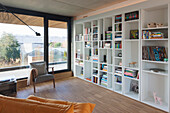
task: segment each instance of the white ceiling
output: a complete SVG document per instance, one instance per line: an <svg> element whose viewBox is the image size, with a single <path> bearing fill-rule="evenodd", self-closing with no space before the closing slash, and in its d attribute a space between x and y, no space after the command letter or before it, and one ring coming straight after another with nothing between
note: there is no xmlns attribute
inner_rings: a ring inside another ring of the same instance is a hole
<svg viewBox="0 0 170 113"><path fill-rule="evenodd" d="M8 6L20 8L26 9L43 12L55 14L69 16L76 16L84 14L90 12L98 10L100 8L108 7L109 6L120 3L125 1L127 0L0 0L0 4L1 3Z"/></svg>

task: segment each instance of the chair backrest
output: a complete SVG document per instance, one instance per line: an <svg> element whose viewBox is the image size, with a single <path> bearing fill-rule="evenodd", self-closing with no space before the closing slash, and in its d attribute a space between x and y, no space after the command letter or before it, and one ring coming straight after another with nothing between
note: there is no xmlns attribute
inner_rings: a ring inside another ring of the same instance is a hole
<svg viewBox="0 0 170 113"><path fill-rule="evenodd" d="M38 71L38 75L42 75L47 74L47 69L46 62L32 62L34 63L30 63L30 68L36 68Z"/></svg>

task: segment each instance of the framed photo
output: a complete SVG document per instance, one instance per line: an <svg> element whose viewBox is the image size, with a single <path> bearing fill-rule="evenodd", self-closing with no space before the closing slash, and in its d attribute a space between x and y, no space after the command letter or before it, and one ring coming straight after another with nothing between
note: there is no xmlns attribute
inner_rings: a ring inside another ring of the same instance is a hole
<svg viewBox="0 0 170 113"><path fill-rule="evenodd" d="M131 30L130 33L130 39L139 39L139 30Z"/></svg>

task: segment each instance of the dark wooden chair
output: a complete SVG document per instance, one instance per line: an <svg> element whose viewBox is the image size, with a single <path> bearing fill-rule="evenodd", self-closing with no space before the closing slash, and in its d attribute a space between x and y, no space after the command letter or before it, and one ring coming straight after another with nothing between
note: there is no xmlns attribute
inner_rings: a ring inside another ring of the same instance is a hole
<svg viewBox="0 0 170 113"><path fill-rule="evenodd" d="M35 84L38 83L40 83L52 80L53 82L53 86L55 89L55 78L53 74L54 74L54 67L52 67L52 74L48 74L47 69L46 62L37 62L33 63L30 63L30 67L32 68L31 74L33 83L34 91L35 94L36 92Z"/></svg>

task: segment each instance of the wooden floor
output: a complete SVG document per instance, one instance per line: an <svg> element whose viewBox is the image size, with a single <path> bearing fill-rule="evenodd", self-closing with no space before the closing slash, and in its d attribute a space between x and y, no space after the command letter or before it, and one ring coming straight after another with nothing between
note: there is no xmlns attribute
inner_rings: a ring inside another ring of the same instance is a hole
<svg viewBox="0 0 170 113"><path fill-rule="evenodd" d="M164 112L159 110L139 102L131 99L127 97L121 95L114 92L101 87L85 81L78 78L71 77L69 78L56 81L56 87L54 90L52 82L48 82L40 84L37 85L37 93L34 94L33 92L33 88L31 87L29 87L19 90L16 96L18 98L26 98L30 95L33 95L48 98L62 100L78 102L89 102L94 103L97 105L96 106L93 113L166 113Z"/></svg>

